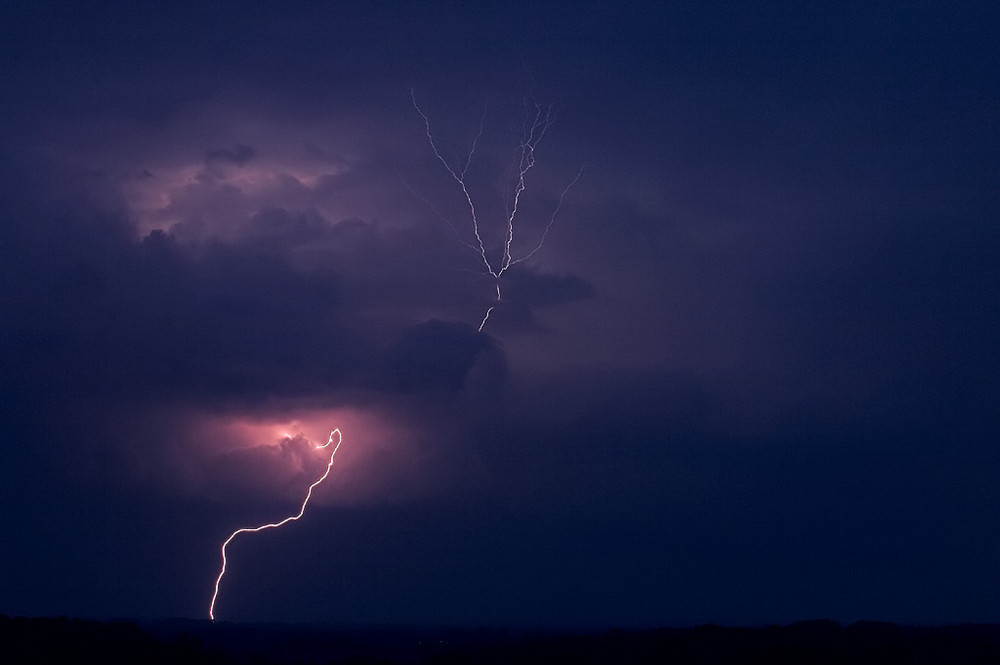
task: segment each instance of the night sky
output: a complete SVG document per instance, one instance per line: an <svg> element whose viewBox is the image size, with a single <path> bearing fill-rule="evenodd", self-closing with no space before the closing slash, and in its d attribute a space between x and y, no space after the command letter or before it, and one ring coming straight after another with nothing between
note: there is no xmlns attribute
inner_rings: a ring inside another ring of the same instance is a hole
<svg viewBox="0 0 1000 665"><path fill-rule="evenodd" d="M292 515L327 461L320 445L337 426L344 435L333 470L298 523L235 540L215 613L220 620L621 627L702 623L759 624L821 617L923 623L1000 621L1000 14L992 2L469 2L160 3L9 2L0 9L0 377L0 614L105 618L206 617L222 541L231 531ZM476 245L462 188L434 155L412 90L444 158L458 170L482 127L466 176L488 259L500 261L524 121L540 106L553 112L518 203L511 255L542 249L502 274L503 300L477 332L496 291Z"/></svg>

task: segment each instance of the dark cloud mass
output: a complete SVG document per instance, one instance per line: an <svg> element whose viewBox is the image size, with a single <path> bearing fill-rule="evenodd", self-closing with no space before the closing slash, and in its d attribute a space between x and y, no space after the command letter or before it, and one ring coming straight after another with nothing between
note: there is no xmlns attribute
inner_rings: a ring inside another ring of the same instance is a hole
<svg viewBox="0 0 1000 665"><path fill-rule="evenodd" d="M251 160L255 155L253 147L242 144L235 144L229 147L210 149L206 155L206 162L209 164L214 161L231 163L237 166L241 166Z"/></svg>
<svg viewBox="0 0 1000 665"><path fill-rule="evenodd" d="M539 3L486 8L434 2L238 6L181 2L174 10L69 3L0 9L0 412L6 425L0 476L0 614L204 617L222 540L232 529L293 512L323 459L313 447L339 426L345 438L333 475L295 527L238 546L216 613L237 620L630 626L708 621L757 624L820 617L918 622L997 621L1000 558L998 418L1000 309L996 12L992 5L744 3ZM483 261L503 256L524 120L536 101L554 109L518 205L501 303ZM464 164L484 243L480 252L462 187L434 155L410 92L414 90L450 165Z"/></svg>

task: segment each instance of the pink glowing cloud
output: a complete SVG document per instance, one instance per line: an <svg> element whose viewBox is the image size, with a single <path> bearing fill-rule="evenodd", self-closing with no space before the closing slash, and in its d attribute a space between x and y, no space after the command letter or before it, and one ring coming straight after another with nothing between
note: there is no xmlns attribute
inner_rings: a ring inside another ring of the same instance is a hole
<svg viewBox="0 0 1000 665"><path fill-rule="evenodd" d="M233 240L247 220L262 210L273 208L313 211L334 221L347 215L334 198L324 191L324 184L344 175L349 168L341 163L328 163L303 154L252 154L243 163L193 154L187 163L169 163L145 169L141 176L124 181L123 193L137 219L140 233L144 235L154 230L176 230L192 239L211 237Z"/></svg>
<svg viewBox="0 0 1000 665"><path fill-rule="evenodd" d="M117 439L129 444L119 448L119 468L133 484L218 505L262 504L273 503L284 505L301 501L303 488L319 476L328 460L315 446L326 441L331 429L338 427L351 444L338 451L338 481L318 487L312 500L315 505L367 505L390 504L452 492L468 491L476 481L474 468L457 443L461 435L460 428L436 425L411 409L374 405L305 409L290 408L282 413L212 414L191 408L150 410L144 415L134 415L120 425L152 433L139 441L118 430L107 430Z"/></svg>

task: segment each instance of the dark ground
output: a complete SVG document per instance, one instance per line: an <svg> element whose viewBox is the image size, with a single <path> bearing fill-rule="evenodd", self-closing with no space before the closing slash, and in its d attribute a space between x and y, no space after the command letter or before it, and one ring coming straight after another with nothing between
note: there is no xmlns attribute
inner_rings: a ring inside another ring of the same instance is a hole
<svg viewBox="0 0 1000 665"><path fill-rule="evenodd" d="M571 663L630 664L661 663L709 664L721 663L902 664L1000 664L1000 625L987 624L922 627L867 621L844 625L828 620L805 621L783 626L744 628L707 625L691 628L664 628L636 631L613 630L601 633L544 632L527 630L309 626L272 624L232 624L182 620L139 623L128 621L103 622L68 618L12 618L0 614L0 661L11 664L88 662L109 665L123 663L172 664L267 664L272 663L329 664L421 663L426 665Z"/></svg>

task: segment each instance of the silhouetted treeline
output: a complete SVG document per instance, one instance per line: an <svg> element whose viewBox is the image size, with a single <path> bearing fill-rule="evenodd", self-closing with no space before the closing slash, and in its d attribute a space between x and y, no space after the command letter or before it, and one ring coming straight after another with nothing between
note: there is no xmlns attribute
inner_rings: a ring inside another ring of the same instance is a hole
<svg viewBox="0 0 1000 665"><path fill-rule="evenodd" d="M104 622L63 617L53 618L11 618L0 614L0 662L13 665L42 664L74 665L78 663L98 663L102 665L122 665L140 663L151 665L171 665L179 663L194 665L227 665L231 662L221 653L212 654L205 651L196 639L182 638L169 642L154 638L134 623L122 621Z"/></svg>
<svg viewBox="0 0 1000 665"><path fill-rule="evenodd" d="M172 665L389 665L396 663L421 663L425 665L639 665L781 664L839 665L973 665L1000 664L1000 625L972 625L937 627L901 627L891 623L859 622L847 626L824 620L757 628L708 626L632 631L615 630L599 634L545 634L488 630L389 628L339 628L329 627L216 625L205 622L183 622L148 630L132 622L104 622L63 618L11 618L0 614L0 663L13 665L78 663Z"/></svg>
<svg viewBox="0 0 1000 665"><path fill-rule="evenodd" d="M735 628L706 625L694 628L665 628L638 632L612 631L597 635L568 635L531 638L516 644L482 650L451 653L432 659L433 665L559 665L572 663L576 665L607 665L625 663L632 665L721 665L725 664L758 665L804 664L815 665L932 665L1000 664L1000 625L978 625L942 627L903 627L883 622L858 622L845 627L834 621L818 620L787 625L757 628Z"/></svg>

